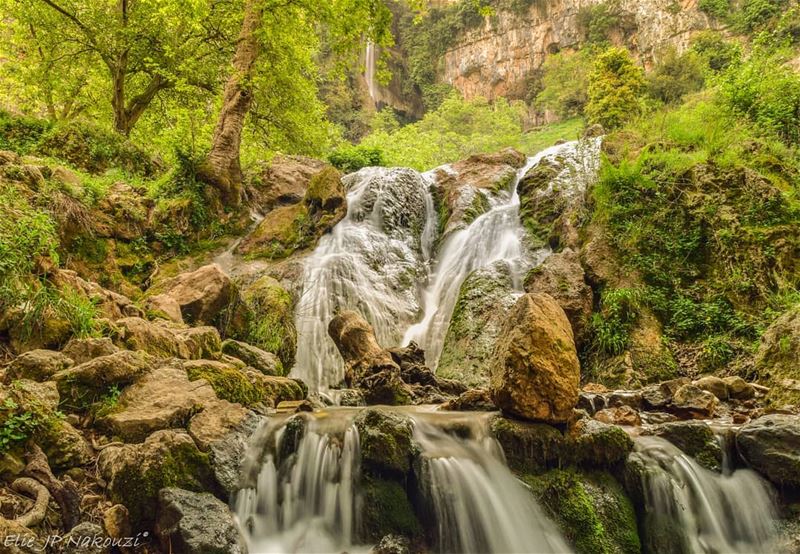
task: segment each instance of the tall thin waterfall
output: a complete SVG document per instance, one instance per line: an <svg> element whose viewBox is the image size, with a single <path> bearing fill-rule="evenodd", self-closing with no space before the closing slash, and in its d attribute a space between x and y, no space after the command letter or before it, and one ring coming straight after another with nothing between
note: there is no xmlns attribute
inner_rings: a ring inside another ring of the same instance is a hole
<svg viewBox="0 0 800 554"><path fill-rule="evenodd" d="M376 57L377 53L375 44L370 41L368 41L366 45L365 54L365 79L370 97L374 104L376 101L377 94L376 75Z"/></svg>
<svg viewBox="0 0 800 554"><path fill-rule="evenodd" d="M413 436L422 449L423 492L430 499L436 517L438 548L442 553L521 553L526 552L547 553L552 552L563 553L571 551L553 522L548 519L530 492L513 475L506 466L502 451L496 441L486 431L470 439L457 438L426 421L417 419Z"/></svg>
<svg viewBox="0 0 800 554"><path fill-rule="evenodd" d="M436 214L428 180L414 170L402 169L367 168L346 177L348 214L329 234L323 237L313 255L306 261L303 280L304 285L295 316L298 338L297 361L292 375L304 380L312 391L323 390L340 382L344 376L342 360L327 333L327 325L339 309L353 309L359 311L374 327L378 340L385 345L400 344L403 330L416 319L421 308L417 296L417 283L424 278L436 233Z"/></svg>
<svg viewBox="0 0 800 554"><path fill-rule="evenodd" d="M654 437L637 438L635 455L644 465L643 489L646 505L646 533L663 537L675 553L734 553L773 552L776 548L776 510L769 486L754 472L744 469L716 473L705 469L666 440Z"/></svg>

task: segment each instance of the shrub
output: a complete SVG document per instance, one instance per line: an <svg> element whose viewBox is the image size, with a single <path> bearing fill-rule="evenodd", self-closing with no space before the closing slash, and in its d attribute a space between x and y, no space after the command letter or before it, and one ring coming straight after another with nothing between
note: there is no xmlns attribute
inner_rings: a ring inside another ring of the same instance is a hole
<svg viewBox="0 0 800 554"><path fill-rule="evenodd" d="M28 117L18 116L14 116L4 111L0 110L0 150L11 150L21 154L27 154L33 150L44 133L50 129L51 124L45 120Z"/></svg>
<svg viewBox="0 0 800 554"><path fill-rule="evenodd" d="M787 6L787 0L744 0L741 6L738 16L740 26L747 31L752 31L759 27L780 13Z"/></svg>
<svg viewBox="0 0 800 554"><path fill-rule="evenodd" d="M695 36L692 42L692 51L696 53L709 69L716 72L726 69L732 64L738 62L741 57L741 49L739 45L733 42L725 40L720 33L713 31L704 31Z"/></svg>
<svg viewBox="0 0 800 554"><path fill-rule="evenodd" d="M677 103L687 94L700 90L704 84L704 75L703 64L699 55L691 51L679 56L675 48L669 48L654 69L647 77L647 88L650 96L664 103Z"/></svg>
<svg viewBox="0 0 800 554"><path fill-rule="evenodd" d="M609 129L617 128L641 113L642 108L641 99L645 83L642 69L635 64L630 54L627 50L619 48L609 48L596 59L589 82L587 112L590 122L600 124Z"/></svg>
<svg viewBox="0 0 800 554"><path fill-rule="evenodd" d="M345 145L332 152L328 157L329 162L344 173L349 173L357 171L362 168L372 166L381 166L385 165L383 151L378 147Z"/></svg>
<svg viewBox="0 0 800 554"><path fill-rule="evenodd" d="M607 43L610 32L615 29L624 29L622 10L617 0L607 0L607 1L594 5L582 7L578 12L577 19L578 26L582 31L586 41L592 44L602 44Z"/></svg>
<svg viewBox="0 0 800 554"><path fill-rule="evenodd" d="M638 316L640 310L643 304L643 290L636 288L619 288L608 290L603 292L600 311L593 314L591 322L592 340L592 346L595 351L611 355L619 355L627 349L629 341L629 333Z"/></svg>
<svg viewBox="0 0 800 554"><path fill-rule="evenodd" d="M542 90L538 95L535 102L538 107L550 110L565 118L582 115L587 101L587 90L592 64L592 52L588 48L577 52L563 52L547 57L543 65Z"/></svg>
<svg viewBox="0 0 800 554"><path fill-rule="evenodd" d="M716 18L722 19L730 15L730 0L700 0L698 4L699 9Z"/></svg>

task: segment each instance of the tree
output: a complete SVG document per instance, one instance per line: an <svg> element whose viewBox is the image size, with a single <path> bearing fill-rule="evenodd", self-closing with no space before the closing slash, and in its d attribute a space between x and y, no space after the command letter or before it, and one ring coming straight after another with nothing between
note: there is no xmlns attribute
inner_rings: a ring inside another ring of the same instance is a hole
<svg viewBox="0 0 800 554"><path fill-rule="evenodd" d="M665 103L677 103L687 94L698 91L703 87L705 79L703 63L699 55L691 50L679 56L674 47L670 47L664 54L654 69L647 77L647 86L650 96Z"/></svg>
<svg viewBox="0 0 800 554"><path fill-rule="evenodd" d="M645 85L643 70L636 65L627 49L612 47L603 52L596 60L589 82L587 113L590 123L599 123L609 130L620 126L642 112L641 98Z"/></svg>
<svg viewBox="0 0 800 554"><path fill-rule="evenodd" d="M577 52L563 52L547 57L543 66L543 88L536 98L536 103L538 107L550 110L562 117L571 117L583 114L587 99L588 78L592 68L591 49L584 49Z"/></svg>
<svg viewBox="0 0 800 554"><path fill-rule="evenodd" d="M317 73L307 73L317 67L308 58L309 52L295 47L297 43L316 42L315 36L319 27L326 27L333 53L345 57L362 44L365 37L380 45L391 45L391 13L381 0L246 0L241 28L210 149L198 172L198 177L216 190L225 204L236 205L240 202L242 187L242 174L240 156L242 136L248 117L255 116L256 123L265 121L275 129L286 123L301 110L307 109L305 105L291 106L278 102L287 112L282 114L274 110L252 114L250 109L261 100L266 106L275 106L275 99L286 98L287 90L295 86L316 88ZM285 48L295 49L299 54L294 63L274 63L273 56L285 62ZM259 62L262 54L269 64L269 68L260 67ZM288 28L296 34L288 38L285 33ZM281 84L274 89L269 89L269 84ZM317 109L316 103L312 102L311 109Z"/></svg>
<svg viewBox="0 0 800 554"><path fill-rule="evenodd" d="M73 117L89 84L107 94L112 109L113 127L127 136L158 95L189 85L211 92L215 90L219 73L230 53L239 1L213 0L0 0L0 7L15 30L7 47L26 64L38 67L39 97L52 118ZM61 114L57 108L57 96L61 97Z"/></svg>

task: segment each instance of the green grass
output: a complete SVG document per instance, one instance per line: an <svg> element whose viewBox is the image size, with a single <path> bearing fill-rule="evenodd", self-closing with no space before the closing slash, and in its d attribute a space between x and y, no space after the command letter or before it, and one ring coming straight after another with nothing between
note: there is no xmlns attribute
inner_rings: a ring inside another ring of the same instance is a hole
<svg viewBox="0 0 800 554"><path fill-rule="evenodd" d="M533 155L553 145L559 140L565 140L569 141L578 139L583 131L585 124L584 119L577 117L560 122L549 124L528 132L523 135L519 144L519 149L524 153L528 155Z"/></svg>

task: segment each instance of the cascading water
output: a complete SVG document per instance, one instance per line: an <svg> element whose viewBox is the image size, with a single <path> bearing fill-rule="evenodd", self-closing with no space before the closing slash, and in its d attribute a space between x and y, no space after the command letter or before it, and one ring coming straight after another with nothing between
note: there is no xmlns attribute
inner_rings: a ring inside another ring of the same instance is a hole
<svg viewBox="0 0 800 554"><path fill-rule="evenodd" d="M468 439L453 437L424 419L416 418L414 437L422 451L423 491L433 505L438 531L437 536L439 552L487 553L564 552L570 551L554 524L546 517L532 495L508 470L501 447L488 433L485 416L477 436Z"/></svg>
<svg viewBox="0 0 800 554"><path fill-rule="evenodd" d="M559 185L559 193L569 197L579 197L596 169L600 143L599 139L557 145L536 155L520 170L510 189L489 197L490 209L463 228L448 235L438 247L438 253L432 252L437 239L438 221L431 188L433 183L430 177L407 169L367 168L346 177L348 214L329 235L325 236L305 265L302 292L295 315L298 334L297 361L292 375L305 381L311 391L324 391L343 379L342 360L327 333L327 325L339 309L355 309L371 323L381 345L390 346L416 341L425 351L428 365L436 367L461 285L472 271L503 260L511 267L515 284L519 289L525 271L545 258L550 250L543 248L531 253L525 245L525 232L520 222L517 183L531 168L545 159L558 158L565 169L549 185Z"/></svg>
<svg viewBox="0 0 800 554"><path fill-rule="evenodd" d="M646 534L665 539L675 553L747 553L776 551L776 511L769 486L754 472L744 469L719 473L707 470L666 440L654 437L637 438L634 456L643 464L643 489L646 506Z"/></svg>
<svg viewBox="0 0 800 554"><path fill-rule="evenodd" d="M376 77L376 45L369 40L366 45L365 54L365 75L364 75L369 95L373 102L376 103L377 92Z"/></svg>
<svg viewBox="0 0 800 554"><path fill-rule="evenodd" d="M316 250L305 264L302 293L297 306L295 320L298 333L297 361L292 374L308 384L310 391L321 391L339 383L344 376L342 360L327 333L327 325L339 309L354 309L361 313L374 328L377 338L383 345L399 344L404 329L415 320L420 310L416 285L424 277L436 232L436 214L428 180L415 171L403 169L367 168L344 178L347 194L348 213L329 235L322 238Z"/></svg>

